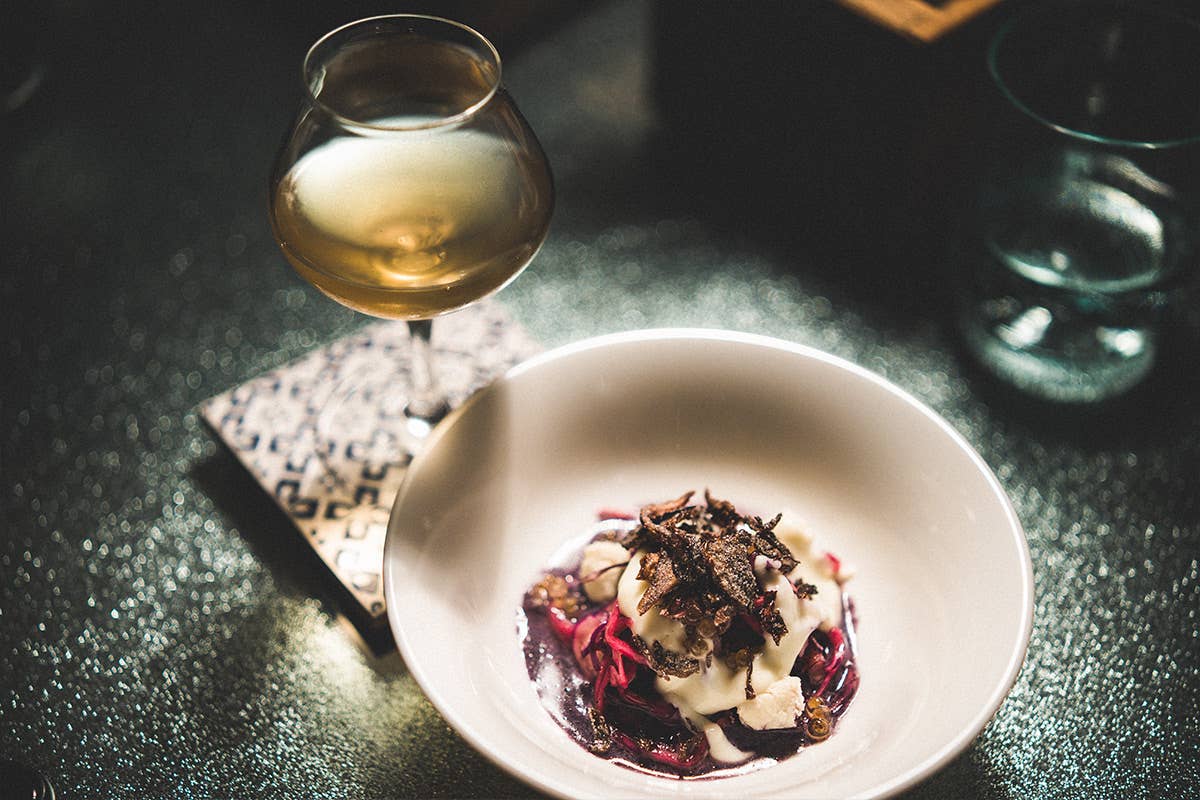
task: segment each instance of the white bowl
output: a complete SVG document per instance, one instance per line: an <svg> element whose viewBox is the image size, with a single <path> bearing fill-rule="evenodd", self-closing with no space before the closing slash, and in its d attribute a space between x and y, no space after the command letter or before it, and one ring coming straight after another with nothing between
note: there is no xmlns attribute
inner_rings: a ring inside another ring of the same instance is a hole
<svg viewBox="0 0 1200 800"><path fill-rule="evenodd" d="M985 463L945 421L906 393L858 366L803 346L759 336L710 330L652 330L596 338L555 350L524 363L470 399L437 429L410 468L391 515L383 573L389 621L407 666L435 706L462 736L495 763L543 791L566 797L878 797L902 791L945 765L978 735L1006 696L1023 662L1032 623L1032 570L1027 544L1013 508ZM705 488L759 514L795 509L827 548L858 568L848 587L857 609L861 689L830 739L764 770L729 778L686 781L643 775L593 756L569 739L544 710L527 675L515 619L524 593L562 542L587 530L601 507L631 507Z"/></svg>

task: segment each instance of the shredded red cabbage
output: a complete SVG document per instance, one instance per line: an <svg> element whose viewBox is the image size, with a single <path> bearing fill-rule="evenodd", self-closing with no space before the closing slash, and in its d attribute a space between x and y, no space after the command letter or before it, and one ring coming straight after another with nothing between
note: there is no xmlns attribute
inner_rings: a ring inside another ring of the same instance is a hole
<svg viewBox="0 0 1200 800"><path fill-rule="evenodd" d="M615 600L600 613L604 615L604 622L595 625L586 645L579 649L583 657L580 661L581 667L594 670L596 674L593 685L593 700L600 714L604 711L606 690L611 686L624 696L640 665L646 665L646 659L634 649L631 643L621 636L631 630L630 621L620 611Z"/></svg>

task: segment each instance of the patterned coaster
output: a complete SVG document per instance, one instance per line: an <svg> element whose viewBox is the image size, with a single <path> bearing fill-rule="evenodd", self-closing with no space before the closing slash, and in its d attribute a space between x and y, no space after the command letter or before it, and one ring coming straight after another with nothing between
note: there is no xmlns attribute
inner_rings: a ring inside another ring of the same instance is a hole
<svg viewBox="0 0 1200 800"><path fill-rule="evenodd" d="M199 408L204 419L296 525L301 534L355 601L350 615L362 628L375 629L386 620L381 571L384 540L391 507L414 447L413 440L392 435L404 421L395 387L402 387L407 379L408 332L405 323L378 322L209 400ZM515 364L540 351L540 345L494 301L485 301L435 321L433 339L437 377L454 405ZM373 385L346 398L344 387L368 377ZM331 405L331 397L338 400L336 424L318 424ZM381 437L399 447L380 449Z"/></svg>

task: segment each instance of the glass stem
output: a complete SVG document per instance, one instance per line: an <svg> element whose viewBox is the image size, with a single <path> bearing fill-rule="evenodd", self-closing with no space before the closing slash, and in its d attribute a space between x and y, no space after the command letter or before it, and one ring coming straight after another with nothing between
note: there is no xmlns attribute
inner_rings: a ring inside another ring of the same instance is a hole
<svg viewBox="0 0 1200 800"><path fill-rule="evenodd" d="M410 375L409 398L404 412L408 418L432 427L449 412L449 404L437 380L431 342L432 320L414 320L407 323L410 336Z"/></svg>

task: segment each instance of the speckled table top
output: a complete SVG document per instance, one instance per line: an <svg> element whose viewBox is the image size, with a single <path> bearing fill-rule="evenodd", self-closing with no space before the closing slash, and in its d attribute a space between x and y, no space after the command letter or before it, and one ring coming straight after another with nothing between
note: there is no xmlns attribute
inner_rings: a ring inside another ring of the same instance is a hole
<svg viewBox="0 0 1200 800"><path fill-rule="evenodd" d="M0 118L4 136L0 304L0 757L39 767L67 798L525 796L533 792L478 755L441 720L395 655L369 656L340 616L326 577L281 516L199 421L197 403L363 324L293 276L277 251L265 218L265 174L297 95L296 67L314 30L280 24L267 6L191 11L183 26L159 10L143 10L140 29L124 18L62 30L43 45L47 79L25 108ZM1183 797L1200 792L1200 415L1193 353L1121 404L1091 411L1047 408L1005 392L962 360L937 296L924 297L901 262L867 274L728 226L696 210L654 172L661 139L649 92L649 22L646 7L623 2L592 7L509 60L506 82L542 139L555 167L560 203L549 241L531 268L501 296L510 311L547 347L615 330L668 325L718 326L765 333L811 344L874 369L930 404L966 436L998 474L1027 530L1035 570L1036 619L1026 667L996 718L964 754L911 794L915 797Z"/></svg>

